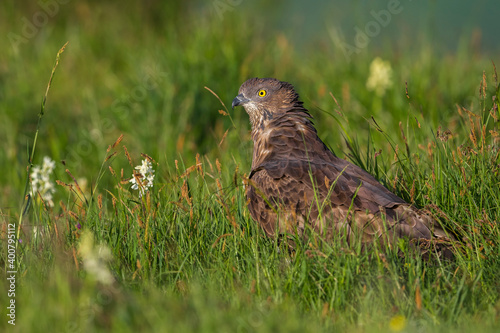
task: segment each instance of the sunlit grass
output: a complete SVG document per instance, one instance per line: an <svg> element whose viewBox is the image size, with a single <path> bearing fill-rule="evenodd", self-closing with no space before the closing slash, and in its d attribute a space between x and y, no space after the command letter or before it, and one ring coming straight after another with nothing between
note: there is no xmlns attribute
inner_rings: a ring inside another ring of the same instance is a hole
<svg viewBox="0 0 500 333"><path fill-rule="evenodd" d="M498 326L500 307L498 276L500 269L500 211L499 88L497 73L489 60L476 59L465 67L469 54L441 59L425 46L420 54L404 53L386 60L392 67L392 83L376 101L366 85L373 54L368 51L347 65L332 46L310 54L299 53L283 35L245 29L252 23L225 17L223 22L202 18L198 25L181 26L173 13L169 24L145 26L142 34L134 24L121 26L129 35L114 32L120 21L109 20L110 30L88 20L86 31L67 31L63 41L70 40L50 89L33 163L40 164L46 155L58 161L52 181L57 181L53 208L36 199L22 221L18 253L17 326L8 328L22 332L71 331L329 331L333 330L373 332L402 331L494 331ZM235 95L240 84L250 76L275 76L293 83L313 115L320 136L337 152L376 175L388 188L415 205L428 210L459 239L454 262L428 262L416 256L373 256L337 242L327 244L313 238L290 253L286 244L267 238L248 214L243 185L250 169L251 147L247 114L223 108ZM0 115L2 206L4 222L19 221L28 158L36 128L36 114L55 53L61 42L44 38L39 61L28 56L25 49L16 54L7 46L12 73L29 70L31 77L10 75L0 103L10 116ZM130 180L142 176L133 170L144 160L150 161L155 177L142 192L133 189ZM77 13L67 12L77 18L87 15L83 4ZM193 18L195 14L182 7L182 17ZM6 251L1 252L0 263L6 263ZM0 304L8 297L1 292Z"/></svg>

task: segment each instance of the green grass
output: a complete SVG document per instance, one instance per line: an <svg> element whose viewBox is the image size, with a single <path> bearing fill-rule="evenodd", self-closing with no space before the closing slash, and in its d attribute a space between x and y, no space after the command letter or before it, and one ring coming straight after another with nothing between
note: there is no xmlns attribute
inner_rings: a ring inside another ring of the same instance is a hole
<svg viewBox="0 0 500 333"><path fill-rule="evenodd" d="M0 103L0 179L1 211L3 219L1 265L8 264L6 224L21 221L21 242L17 247L16 326L8 325L4 304L8 303L5 269L0 277L1 328L19 332L154 331L333 331L378 332L397 331L494 332L499 329L500 309L500 229L500 197L499 84L492 60L498 64L500 59L469 53L465 47L445 53L422 41L411 44L401 40L399 54L372 44L349 62L327 37L311 42L311 48L297 49L288 35L234 11L220 18L212 12L182 4L174 8L151 1L148 10L127 2L133 11L118 16L112 5L80 3L64 6L35 37L15 50L7 40L0 40ZM226 110L206 88L212 89L228 107L243 80L255 76L273 76L293 83L314 117L320 137L335 151L367 169L398 195L419 207L428 209L460 239L456 262L427 262L413 255L403 259L390 251L384 258L315 239L299 244L294 254L264 234L248 214L242 183L250 169L252 147L247 116L242 110ZM57 50L69 40L53 79L38 132L33 163L40 165L45 154L58 162L51 181L58 180L52 208L35 197L27 214L21 217L26 171L37 128L37 116ZM379 99L365 87L369 65L376 55L390 61L393 71L393 86ZM152 157L156 176L153 189L141 199L129 184L133 168L142 161L141 152ZM18 8L2 2L0 30L21 32L20 16L30 17L37 7ZM112 281L101 278L111 272ZM223 108L230 116L217 112Z"/></svg>

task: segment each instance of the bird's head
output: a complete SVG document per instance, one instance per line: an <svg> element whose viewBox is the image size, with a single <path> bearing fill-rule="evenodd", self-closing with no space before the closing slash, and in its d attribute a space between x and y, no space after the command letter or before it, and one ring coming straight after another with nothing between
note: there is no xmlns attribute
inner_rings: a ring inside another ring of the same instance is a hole
<svg viewBox="0 0 500 333"><path fill-rule="evenodd" d="M268 121L290 110L298 108L302 108L302 102L299 101L299 97L291 84L272 78L253 78L244 82L241 86L237 95L232 102L232 109L236 106L243 106L249 115L253 129L258 125L263 125Z"/></svg>

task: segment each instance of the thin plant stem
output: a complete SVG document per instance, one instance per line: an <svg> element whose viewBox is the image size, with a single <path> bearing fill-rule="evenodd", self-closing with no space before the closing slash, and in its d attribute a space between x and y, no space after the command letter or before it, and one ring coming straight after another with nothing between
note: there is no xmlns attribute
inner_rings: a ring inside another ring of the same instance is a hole
<svg viewBox="0 0 500 333"><path fill-rule="evenodd" d="M40 111L38 115L38 121L32 148L31 153L29 157L27 168L27 176L26 180L21 208L21 212L19 218L18 225L16 226L17 230L16 240L20 238L20 231L22 223L23 218L29 210L30 205L31 201L31 197L28 192L29 192L30 180L30 172L32 167L38 139L39 130L41 125L41 121L45 111L45 105L47 97L55 71L59 63L60 55L64 52L65 48L69 42L66 42L62 47L56 54L56 58L47 86L45 93L42 100L41 107ZM19 242L16 241L16 249Z"/></svg>

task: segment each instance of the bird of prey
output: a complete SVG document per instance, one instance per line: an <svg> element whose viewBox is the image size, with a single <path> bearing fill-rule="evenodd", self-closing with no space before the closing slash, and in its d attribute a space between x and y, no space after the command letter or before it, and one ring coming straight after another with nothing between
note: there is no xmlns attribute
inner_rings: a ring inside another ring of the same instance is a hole
<svg viewBox="0 0 500 333"><path fill-rule="evenodd" d="M254 146L252 165L246 192L250 214L261 226L269 237L291 233L301 236L308 227L328 240L342 236L350 245L361 241L362 247L378 240L390 246L398 244L400 237L416 241L440 239L451 240L430 216L420 211L387 189L365 170L335 155L318 136L309 111L305 108L293 86L289 83L270 78L252 78L242 84L237 95L232 102L232 107L243 106L250 119Z"/></svg>

